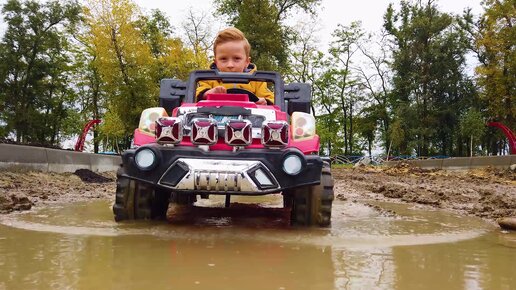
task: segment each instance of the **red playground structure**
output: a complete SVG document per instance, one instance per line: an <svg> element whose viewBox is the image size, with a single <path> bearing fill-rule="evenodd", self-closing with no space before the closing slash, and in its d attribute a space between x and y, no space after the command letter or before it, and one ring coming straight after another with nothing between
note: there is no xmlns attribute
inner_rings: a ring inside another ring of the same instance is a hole
<svg viewBox="0 0 516 290"><path fill-rule="evenodd" d="M509 143L510 150L510 154L516 154L516 135L507 127L501 123L499 122L491 122L487 125L491 127L496 127L502 130L508 139Z"/></svg>
<svg viewBox="0 0 516 290"><path fill-rule="evenodd" d="M97 124L98 124L102 121L98 119L93 119L95 120L90 120L84 127L81 134L76 142L74 150L77 151L82 152L84 148L85 139L90 128Z"/></svg>

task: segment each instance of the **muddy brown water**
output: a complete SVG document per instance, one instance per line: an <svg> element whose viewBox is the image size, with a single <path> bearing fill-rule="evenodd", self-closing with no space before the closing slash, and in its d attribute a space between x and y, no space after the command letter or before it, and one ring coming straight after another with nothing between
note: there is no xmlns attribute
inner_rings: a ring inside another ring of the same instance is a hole
<svg viewBox="0 0 516 290"><path fill-rule="evenodd" d="M407 205L379 203L375 206L339 201L335 201L331 229L288 227L277 212L281 209L261 209L264 213L248 215L230 213L221 208L223 199L200 202L199 207L211 206L203 214L175 223L145 221L117 223L113 221L110 201L102 200L53 206L18 214L0 216L0 289L516 289L516 234L503 232L493 225L477 218L460 216L448 212L424 209ZM265 207L279 207L278 199L251 200ZM256 211L256 205L249 205L247 212Z"/></svg>

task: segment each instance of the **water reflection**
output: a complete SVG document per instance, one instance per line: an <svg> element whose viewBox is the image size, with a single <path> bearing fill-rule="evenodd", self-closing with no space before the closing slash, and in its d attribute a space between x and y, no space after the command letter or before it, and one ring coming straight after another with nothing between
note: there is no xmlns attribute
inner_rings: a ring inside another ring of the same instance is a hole
<svg viewBox="0 0 516 290"><path fill-rule="evenodd" d="M381 204L395 214L385 215L370 207L359 204L336 203L332 229L309 229L285 227L275 222L277 217L248 219L229 214L225 218L219 211L213 217L208 214L192 223L172 224L156 222L113 223L108 202L101 201L50 208L36 212L1 218L0 233L0 289L143 289L151 287L155 289L397 289L516 289L516 280L512 265L516 258L516 234L502 233L481 221L438 211L427 212L405 206Z"/></svg>
<svg viewBox="0 0 516 290"><path fill-rule="evenodd" d="M379 249L365 251L364 250L350 251L345 249L334 251L332 259L336 269L335 276L335 284L337 289L392 289L394 285L393 281L395 265L392 260L391 249L387 248Z"/></svg>
<svg viewBox="0 0 516 290"><path fill-rule="evenodd" d="M513 289L516 284L516 279L514 275L514 269L511 265L516 257L516 253L508 248L496 243L493 234L451 245L444 244L421 246L417 248L401 247L393 249L393 258L398 261L405 261L397 265L396 277L398 289L407 289L407 287L418 287L422 289L430 289L429 285L441 285L449 289ZM404 273L411 273L410 276Z"/></svg>

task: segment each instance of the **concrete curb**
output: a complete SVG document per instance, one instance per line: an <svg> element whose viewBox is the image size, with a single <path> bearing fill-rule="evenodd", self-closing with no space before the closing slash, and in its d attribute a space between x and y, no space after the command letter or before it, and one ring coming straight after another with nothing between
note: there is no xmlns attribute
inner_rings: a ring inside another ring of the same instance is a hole
<svg viewBox="0 0 516 290"><path fill-rule="evenodd" d="M434 169L457 170L465 170L477 168L490 167L501 169L506 169L510 168L511 164L516 164L516 155L508 155L504 156L494 156L472 157L460 157L445 159L414 160L404 161L410 164L426 169ZM386 166L395 166L399 161L389 161L384 163Z"/></svg>
<svg viewBox="0 0 516 290"><path fill-rule="evenodd" d="M45 148L19 145L5 144L0 144L0 168L23 168L46 172L73 172L78 169L88 169L95 172L116 171L121 163L121 156L96 154ZM510 168L511 164L516 164L516 155L508 155L504 156L466 157L461 157L445 159L411 160L405 162L422 168L429 169L464 170L476 168L487 167L506 169ZM400 161L389 161L383 164L391 167Z"/></svg>
<svg viewBox="0 0 516 290"><path fill-rule="evenodd" d="M0 144L0 168L20 168L48 172L55 172L59 173L68 172L74 172L78 169L88 169L95 172L116 171L121 163L121 156L96 154L45 148L19 145L5 144Z"/></svg>

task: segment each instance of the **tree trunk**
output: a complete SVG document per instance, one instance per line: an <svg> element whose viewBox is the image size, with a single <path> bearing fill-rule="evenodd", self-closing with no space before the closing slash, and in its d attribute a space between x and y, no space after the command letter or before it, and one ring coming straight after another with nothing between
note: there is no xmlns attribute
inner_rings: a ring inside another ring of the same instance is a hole
<svg viewBox="0 0 516 290"><path fill-rule="evenodd" d="M347 155L349 154L348 147L348 138L347 121L347 114L346 109L344 106L342 110L344 115L343 118L344 122L343 120L344 139L344 152L345 150L344 154Z"/></svg>
<svg viewBox="0 0 516 290"><path fill-rule="evenodd" d="M95 119L99 119L98 98L98 87L95 92L93 94L93 118ZM98 153L99 151L99 145L97 125L96 124L93 128L93 137L94 149L94 153Z"/></svg>
<svg viewBox="0 0 516 290"><path fill-rule="evenodd" d="M349 137L349 142L350 154L353 154L353 108L353 103L350 99L350 111L349 118L350 122Z"/></svg>
<svg viewBox="0 0 516 290"><path fill-rule="evenodd" d="M392 140L391 140L388 147L387 154L387 158L386 156L387 161L388 161L390 157L389 156L392 144Z"/></svg>
<svg viewBox="0 0 516 290"><path fill-rule="evenodd" d="M474 156L473 155L473 135L471 135L470 138L470 157Z"/></svg>
<svg viewBox="0 0 516 290"><path fill-rule="evenodd" d="M369 157L372 158L372 147L373 139L369 139L368 142L368 149Z"/></svg>

